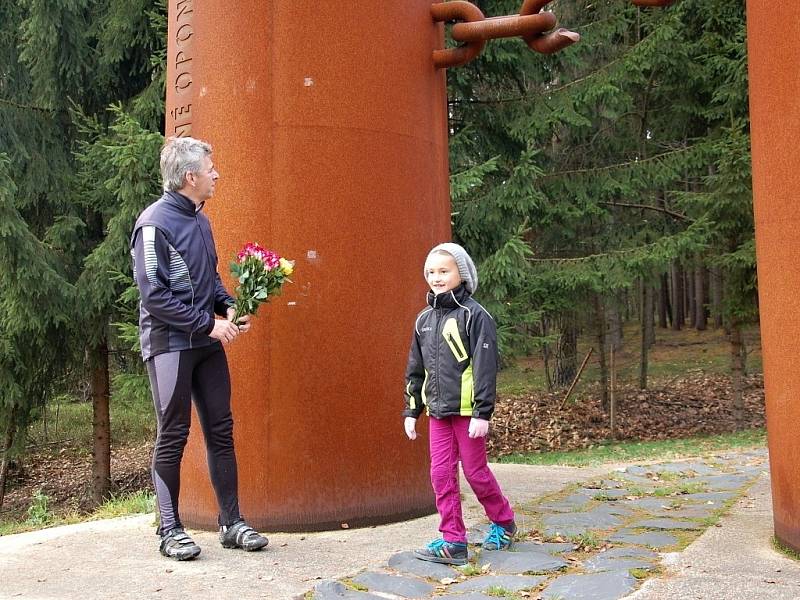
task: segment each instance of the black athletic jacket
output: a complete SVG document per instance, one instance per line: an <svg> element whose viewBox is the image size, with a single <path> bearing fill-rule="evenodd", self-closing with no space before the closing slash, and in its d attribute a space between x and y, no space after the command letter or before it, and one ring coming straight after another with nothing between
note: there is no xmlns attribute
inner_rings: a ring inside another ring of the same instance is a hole
<svg viewBox="0 0 800 600"><path fill-rule="evenodd" d="M206 346L218 342L207 335L213 330L215 313L226 317L227 308L235 302L224 288L217 271L218 260L209 220L190 199L177 192L165 192L163 196L144 210L137 220L131 239L134 277L140 292L140 333L141 349L144 361L160 353L177 351Z"/></svg>
<svg viewBox="0 0 800 600"><path fill-rule="evenodd" d="M406 406L402 416L418 418L425 405L429 415L438 418L455 415L475 417L489 420L494 410L498 361L495 322L487 311L461 286L439 295L428 292L428 307L417 316L407 365L405 397Z"/></svg>

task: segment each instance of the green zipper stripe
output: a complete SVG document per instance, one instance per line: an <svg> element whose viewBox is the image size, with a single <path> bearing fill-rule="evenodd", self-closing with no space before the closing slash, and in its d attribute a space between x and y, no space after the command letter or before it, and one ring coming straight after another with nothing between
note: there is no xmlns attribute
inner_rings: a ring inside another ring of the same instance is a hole
<svg viewBox="0 0 800 600"><path fill-rule="evenodd" d="M469 358L468 354L459 333L456 319L451 318L446 321L442 331L442 334L458 362L463 362Z"/></svg>
<svg viewBox="0 0 800 600"><path fill-rule="evenodd" d="M409 397L409 402L411 411L416 409L416 400L412 393L411 392L411 382L410 380L407 384L406 388L406 392Z"/></svg>

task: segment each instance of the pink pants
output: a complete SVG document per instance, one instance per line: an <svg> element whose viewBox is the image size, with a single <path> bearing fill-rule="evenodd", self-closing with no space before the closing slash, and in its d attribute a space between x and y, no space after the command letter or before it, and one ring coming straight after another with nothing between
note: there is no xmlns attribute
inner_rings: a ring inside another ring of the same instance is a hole
<svg viewBox="0 0 800 600"><path fill-rule="evenodd" d="M436 499L436 506L441 518L439 529L444 539L450 542L466 542L466 530L462 515L458 470L458 463L460 459L465 477L490 520L499 524L507 524L514 520L514 514L509 502L503 495L498 483L488 466L486 453L485 438L469 439L468 432L470 417L460 416L453 416L440 419L429 418L431 467L431 480Z"/></svg>

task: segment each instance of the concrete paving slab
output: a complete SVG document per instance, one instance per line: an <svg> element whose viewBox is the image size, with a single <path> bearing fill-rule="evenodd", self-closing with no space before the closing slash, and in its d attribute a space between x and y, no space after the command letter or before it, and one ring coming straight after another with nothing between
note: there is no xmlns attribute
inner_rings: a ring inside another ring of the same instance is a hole
<svg viewBox="0 0 800 600"><path fill-rule="evenodd" d="M388 567L401 573L405 573L428 579L438 580L458 577L459 573L448 565L426 561L419 560L414 556L413 551L405 551L394 555L388 559Z"/></svg>
<svg viewBox="0 0 800 600"><path fill-rule="evenodd" d="M405 598L425 598L434 592L434 586L418 578L398 575L391 575L383 573L368 571L353 577L353 581L365 587L370 592L377 592L399 596Z"/></svg>
<svg viewBox="0 0 800 600"><path fill-rule="evenodd" d="M583 568L588 572L615 571L628 571L635 569L653 570L658 566L654 563L634 558L611 558L600 555L592 558L583 563Z"/></svg>
<svg viewBox="0 0 800 600"><path fill-rule="evenodd" d="M541 596L543 600L618 600L629 594L636 585L636 580L626 571L613 571L582 575L564 575L546 587Z"/></svg>
<svg viewBox="0 0 800 600"><path fill-rule="evenodd" d="M542 519L544 533L549 536L574 536L581 535L589 531L610 529L623 524L621 519L603 510L593 510L585 512L566 513L558 514L544 515Z"/></svg>
<svg viewBox="0 0 800 600"><path fill-rule="evenodd" d="M190 532L203 550L197 561L180 563L166 559L159 554L153 514L52 528L29 533L0 537L0 600L23 598L27 600L80 600L112 598L116 600L166 599L192 597L207 600L287 600L304 594L321 581L351 576L363 570L383 567L394 554L420 547L436 536L439 520L436 515L378 527L314 533L268 533L270 544L265 551L249 553L221 548L215 532ZM608 472L609 466L582 468L493 464L492 468L510 500L516 504L559 491L569 484L595 478ZM485 523L485 515L465 483L464 515L469 524ZM518 524L523 531L530 526L522 514Z"/></svg>
<svg viewBox="0 0 800 600"><path fill-rule="evenodd" d="M312 600L382 600L381 596L375 595L365 592L354 590L339 582L333 581L326 581L316 585L312 595Z"/></svg>
<svg viewBox="0 0 800 600"><path fill-rule="evenodd" d="M134 599L199 597L205 600L236 598L240 600L301 598L312 589L317 598L341 599L398 598L398 589L383 588L372 580L369 594L344 585L342 581L387 576L393 584L404 578L428 586L407 593L427 598L482 600L493 597L481 591L460 592L452 585L464 580L466 572L409 558L410 550L421 547L435 536L439 518L434 516L378 527L306 534L273 533L268 550L251 554L220 548L214 532L192 532L204 551L197 561L181 564L159 556L152 515L55 528L16 536L0 536L0 599L21 598L36 600ZM748 497L720 521L720 527L711 527L683 552L663 555L661 564L668 567L667 577L649 579L638 593L642 600L680 599L697 600L800 600L800 565L770 548L772 524L767 476L763 475ZM638 546L618 546L577 561L572 556L570 574L546 573L547 591L541 598L610 600L628 592L630 560L653 561L653 553ZM614 466L606 465L587 469L493 465L494 471L515 506L534 506L538 498L578 486L591 490L600 477L607 477ZM741 493L742 489L655 499L650 514L663 510L662 502L679 507L668 518L683 510L719 508L725 499ZM732 455L724 467L746 485L767 468L765 451ZM626 544L635 543L664 548L652 540L675 539L662 532L624 529L611 536ZM487 520L476 500L464 485L465 520L470 528L477 531ZM548 559L546 552L564 552L563 545L520 542L515 549L532 551ZM517 522L523 535L538 525L534 518L520 511ZM616 502L591 502L597 518L612 511ZM442 573L415 573L419 565L443 567ZM694 460L695 465L715 465L719 473L719 461L715 458ZM493 572L468 576L467 582L495 576ZM643 510L647 506L624 502L625 507ZM495 553L510 558L522 554L514 551ZM591 569L608 567L614 570L591 574ZM720 482L726 485L738 480L728 478Z"/></svg>
<svg viewBox="0 0 800 600"><path fill-rule="evenodd" d="M719 526L711 527L682 552L666 555L664 562L668 572L665 576L646 580L640 589L629 596L626 600L659 600L670 599L693 600L800 600L800 562L793 560L778 552L772 547L773 527L769 476L763 475L720 521Z"/></svg>
<svg viewBox="0 0 800 600"><path fill-rule="evenodd" d="M541 573L555 571L568 567L568 563L560 558L544 552L537 552L523 551L519 552L509 551L482 551L477 564L482 567L489 565L491 570L496 573L521 575L528 573Z"/></svg>
<svg viewBox="0 0 800 600"><path fill-rule="evenodd" d="M547 542L543 543L537 542L517 542L512 546L512 551L525 551L544 552L552 554L558 554L572 551L576 549L576 545L570 542L565 542L561 543L557 542Z"/></svg>

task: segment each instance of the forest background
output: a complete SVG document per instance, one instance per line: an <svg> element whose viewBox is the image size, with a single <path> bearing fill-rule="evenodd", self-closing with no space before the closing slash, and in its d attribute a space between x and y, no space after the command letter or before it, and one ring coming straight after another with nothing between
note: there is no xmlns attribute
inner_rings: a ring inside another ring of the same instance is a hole
<svg viewBox="0 0 800 600"><path fill-rule="evenodd" d="M757 372L748 374L748 355L759 356L750 159L744 0L681 0L668 9L640 9L623 0L555 0L548 5L562 25L581 34L581 42L551 56L532 53L519 39L493 40L475 62L447 71L453 233L474 255L482 276L478 298L498 321L504 366L492 447L494 456L593 445L612 438L653 439L690 433L740 430L763 425L763 386ZM137 350L135 293L127 244L136 215L159 194L158 153L163 140L167 18L166 0L4 0L0 10L0 508L7 488L21 488L37 469L52 478L68 463L91 462L90 476L73 475L67 485L80 508L98 505L114 493L146 486L147 460L153 428L148 385ZM486 15L514 14L518 1L475 1ZM86 426L86 436L60 435L70 418ZM668 355L672 347L672 371L653 358ZM717 368L725 345L724 369Z"/></svg>

